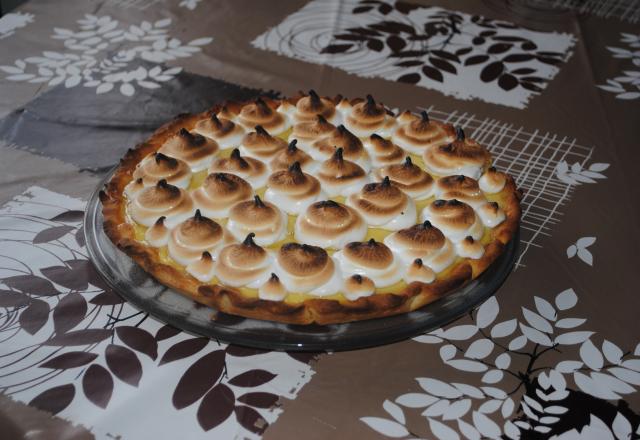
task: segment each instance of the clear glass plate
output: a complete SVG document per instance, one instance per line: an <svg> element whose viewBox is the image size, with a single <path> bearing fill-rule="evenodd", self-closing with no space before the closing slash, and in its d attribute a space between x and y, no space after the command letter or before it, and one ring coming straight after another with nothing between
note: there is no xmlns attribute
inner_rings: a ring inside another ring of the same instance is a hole
<svg viewBox="0 0 640 440"><path fill-rule="evenodd" d="M295 351L330 351L349 350L386 344L412 337L439 327L467 313L493 294L505 280L513 268L518 253L519 231L508 245L505 251L481 276L464 287L414 312L383 318L333 325L294 325L232 316L195 302L186 296L157 282L112 243L104 232L102 212L98 194L110 177L110 173L92 195L87 205L84 222L87 249L90 257L97 270L113 290L120 294L134 306L165 322L185 331L221 340L225 342L260 348Z"/></svg>

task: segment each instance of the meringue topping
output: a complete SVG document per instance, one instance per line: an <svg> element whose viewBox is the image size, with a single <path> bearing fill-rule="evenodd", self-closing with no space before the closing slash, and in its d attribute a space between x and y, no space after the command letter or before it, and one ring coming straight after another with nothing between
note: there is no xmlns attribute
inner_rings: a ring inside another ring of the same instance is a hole
<svg viewBox="0 0 640 440"><path fill-rule="evenodd" d="M298 142L301 148L309 149L313 143L318 140L331 135L335 131L336 127L330 123L321 115L317 115L314 119L304 122L300 122L294 125L292 132L289 137L289 141L296 139Z"/></svg>
<svg viewBox="0 0 640 440"><path fill-rule="evenodd" d="M124 191L125 194L129 200L134 199L137 194L145 188L142 178L134 179L125 186Z"/></svg>
<svg viewBox="0 0 640 440"><path fill-rule="evenodd" d="M314 90L310 90L308 96L305 96L299 99L296 104L296 109L293 117L296 122L300 122L311 121L318 115L330 120L334 119L336 113L335 104L329 99L320 97Z"/></svg>
<svg viewBox="0 0 640 440"><path fill-rule="evenodd" d="M381 104L376 103L374 99L371 95L367 95L366 100L352 106L351 110L345 114L345 126L358 137L364 137L368 135L373 131L385 137L390 136L392 130L396 120L391 116L387 114L385 107Z"/></svg>
<svg viewBox="0 0 640 440"><path fill-rule="evenodd" d="M210 112L209 118L201 120L197 122L193 131L215 141L221 149L225 149L239 145L245 133L245 131L240 125L236 124L230 119L218 115L214 112Z"/></svg>
<svg viewBox="0 0 640 440"><path fill-rule="evenodd" d="M228 286L235 287L247 286L251 288L256 288L260 286L268 279L273 258L265 249L256 244L253 240L255 234L250 232L242 243L229 245L222 249L219 254L216 263L216 272L218 279Z"/></svg>
<svg viewBox="0 0 640 440"><path fill-rule="evenodd" d="M230 156L226 158L219 158L211 164L210 172L224 172L234 174L242 178L252 185L256 189L264 186L268 177L268 171L266 165L259 160L252 157L245 157L241 156L239 149L235 148L232 152Z"/></svg>
<svg viewBox="0 0 640 440"><path fill-rule="evenodd" d="M506 183L506 176L504 173L497 171L495 167L489 167L479 180L479 186L485 193L492 194L500 192L504 187Z"/></svg>
<svg viewBox="0 0 640 440"><path fill-rule="evenodd" d="M429 284L435 280L435 272L430 268L423 263L422 259L417 258L408 267L404 278L407 283L418 282Z"/></svg>
<svg viewBox="0 0 640 440"><path fill-rule="evenodd" d="M475 208L485 203L486 199L479 187L477 180L463 175L453 175L438 179L435 186L435 193L436 197L446 200L457 199Z"/></svg>
<svg viewBox="0 0 640 440"><path fill-rule="evenodd" d="M312 293L310 294L322 295L322 287L328 284L333 284L332 282L339 272L336 269L334 261L323 248L306 244L292 243L287 243L282 246L279 251L276 258L277 274L282 282L289 292ZM338 279L339 284L331 291L323 294L332 294L337 292L340 288L341 280Z"/></svg>
<svg viewBox="0 0 640 440"><path fill-rule="evenodd" d="M262 98L257 98L253 103L245 105L241 110L237 121L247 129L260 125L273 135L277 135L286 131L290 126L288 119L282 114L272 109Z"/></svg>
<svg viewBox="0 0 640 440"><path fill-rule="evenodd" d="M491 228L497 226L505 220L506 216L503 210L499 206L497 202L489 202L484 204L478 208L477 213L481 220L484 225Z"/></svg>
<svg viewBox="0 0 640 440"><path fill-rule="evenodd" d="M215 272L215 266L213 258L208 251L204 251L201 255L200 259L193 261L186 266L186 271L188 273L199 281L204 283L209 282L214 278Z"/></svg>
<svg viewBox="0 0 640 440"><path fill-rule="evenodd" d="M251 232L255 233L255 242L262 246L270 245L283 239L286 233L287 217L274 204L263 201L256 195L253 200L238 203L231 208L228 217L227 229L236 239L241 240Z"/></svg>
<svg viewBox="0 0 640 440"><path fill-rule="evenodd" d="M242 144L240 147L240 151L243 155L267 161L272 159L281 151L287 147L287 142L280 138L271 136L262 126L259 125L255 127L255 132L247 133L242 140Z"/></svg>
<svg viewBox="0 0 640 440"><path fill-rule="evenodd" d="M287 169L274 172L269 178L267 183L268 189L266 190L264 198L279 207L288 214L299 214L305 210L308 206L314 202L325 198L325 195L318 180L310 175L302 172L299 162L295 162Z"/></svg>
<svg viewBox="0 0 640 440"><path fill-rule="evenodd" d="M162 216L149 228L145 231L145 241L153 247L160 248L166 246L168 242L170 234L170 230L166 227L165 222L166 217Z"/></svg>
<svg viewBox="0 0 640 440"><path fill-rule="evenodd" d="M459 241L470 235L477 240L481 238L484 232L484 228L482 222L475 212L472 207L467 204L455 199L445 201L445 200L438 199L433 202L422 210L421 220L428 220L434 225L444 232L446 236L455 242Z"/></svg>
<svg viewBox="0 0 640 440"><path fill-rule="evenodd" d="M190 167L183 161L175 158L169 157L161 153L156 153L149 156L140 162L133 173L133 180L142 179L143 186L148 186L155 185L159 180L164 179L169 183L180 188L188 188L192 175Z"/></svg>
<svg viewBox="0 0 640 440"><path fill-rule="evenodd" d="M201 171L207 168L218 150L218 143L199 134L193 134L183 127L177 134L168 139L158 151L168 156L179 159L187 163L193 172Z"/></svg>
<svg viewBox="0 0 640 440"><path fill-rule="evenodd" d="M129 213L134 221L144 226L152 226L161 216L165 216L165 225L170 228L188 218L193 213L194 207L193 201L189 195L185 190L169 184L163 179L158 182L155 186L148 187L139 192L133 201L129 204Z"/></svg>
<svg viewBox="0 0 640 440"><path fill-rule="evenodd" d="M350 132L341 124L335 129L331 135L314 142L308 152L315 160L325 160L334 154L337 148L342 148L344 158L348 160L356 163L367 172L370 170L371 164L370 160L366 152L360 139Z"/></svg>
<svg viewBox="0 0 640 440"><path fill-rule="evenodd" d="M424 222L396 232L386 237L384 243L407 264L414 263L416 259L420 259L420 265L425 265L436 272L440 272L450 265L455 259L455 250L449 239L445 237L441 230L434 226L428 221ZM408 277L407 282L412 282Z"/></svg>
<svg viewBox="0 0 640 440"><path fill-rule="evenodd" d="M238 202L251 199L253 195L253 191L250 184L240 177L234 174L224 173L221 172L209 174L205 179L202 186L196 189L191 193L196 206L206 216L216 218L222 218L227 217L230 208Z"/></svg>
<svg viewBox="0 0 640 440"><path fill-rule="evenodd" d="M331 158L323 162L317 174L318 178L322 184L325 191L329 196L348 195L358 191L369 179L364 169L354 162L345 159L343 155L343 148L337 148Z"/></svg>
<svg viewBox="0 0 640 440"><path fill-rule="evenodd" d="M352 274L365 275L370 278L378 288L387 287L396 283L402 279L402 271L397 263L391 250L383 243L371 239L366 242L352 242L348 244L341 250L335 253L334 256L340 265L343 274Z"/></svg>
<svg viewBox="0 0 640 440"><path fill-rule="evenodd" d="M402 120L409 121L398 127L392 136L392 141L404 149L415 154L420 154L431 147L443 145L452 142L455 138L455 134L453 126L430 120L426 111L423 111L420 118L415 117L411 118L412 115L403 116Z"/></svg>
<svg viewBox="0 0 640 440"><path fill-rule="evenodd" d="M214 221L206 217L202 216L198 209L194 216L187 219L172 230L168 245L169 256L178 263L185 266L200 259L204 251L208 251L212 255L216 255L219 250L225 243L225 235L222 227Z"/></svg>
<svg viewBox="0 0 640 440"><path fill-rule="evenodd" d="M382 179L388 176L392 184L400 189L415 200L423 200L433 196L433 178L421 168L413 163L408 155L403 163L388 165L381 168L377 169L375 173L377 178Z"/></svg>
<svg viewBox="0 0 640 440"><path fill-rule="evenodd" d="M295 226L295 237L298 241L322 246L326 248L340 248L349 242L362 240L366 236L367 226L361 216L352 208L331 200L312 203L302 215L298 216Z"/></svg>
<svg viewBox="0 0 640 440"><path fill-rule="evenodd" d="M484 253L484 248L480 242L476 240L471 236L467 236L465 239L455 244L457 254L462 257L465 258L477 259L481 258Z"/></svg>
<svg viewBox="0 0 640 440"><path fill-rule="evenodd" d="M343 294L348 300L354 301L358 299L358 298L370 296L375 292L375 284L370 278L355 273L344 281Z"/></svg>
<svg viewBox="0 0 640 440"><path fill-rule="evenodd" d="M307 153L297 147L297 139L292 139L285 150L281 150L269 163L270 169L274 172L280 170L288 169L293 163L298 162L303 170L308 173L314 173L318 168L318 163L313 160Z"/></svg>
<svg viewBox="0 0 640 440"><path fill-rule="evenodd" d="M287 291L284 285L280 281L279 277L275 273L271 273L270 277L264 284L259 287L258 292L258 296L260 299L272 301L280 301L284 299L287 295Z"/></svg>
<svg viewBox="0 0 640 440"><path fill-rule="evenodd" d="M480 177L483 168L490 160L490 153L475 141L464 138L464 135L460 135L454 142L444 145L433 145L424 151L423 158L427 170L434 174L448 176L446 175L461 174L476 179ZM462 134L461 129L457 134Z"/></svg>
<svg viewBox="0 0 640 440"><path fill-rule="evenodd" d="M387 140L377 134L373 134L364 142L364 146L370 157L373 166L376 167L399 163L404 159L406 154L401 148L394 144L389 140Z"/></svg>
<svg viewBox="0 0 640 440"><path fill-rule="evenodd" d="M416 209L414 201L405 194L397 187L391 184L389 177L385 177L382 182L366 184L361 191L348 197L347 204L357 210L369 225L389 230L397 230L405 228L415 223L416 219Z"/></svg>

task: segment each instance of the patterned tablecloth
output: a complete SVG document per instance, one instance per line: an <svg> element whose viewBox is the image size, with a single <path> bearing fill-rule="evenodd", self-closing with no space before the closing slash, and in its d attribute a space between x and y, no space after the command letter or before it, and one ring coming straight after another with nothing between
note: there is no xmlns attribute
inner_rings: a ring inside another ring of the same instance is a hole
<svg viewBox="0 0 640 440"><path fill-rule="evenodd" d="M34 0L0 18L0 430L3 438L60 439L289 438L557 438L630 439L640 435L640 341L637 288L640 204L638 179L640 94L640 4L634 0L575 1L571 0L486 1L292 0L288 2L172 0ZM125 151L175 114L202 110L225 99L245 99L263 93L286 96L312 87L324 95L375 96L393 109L427 109L432 118L453 122L491 150L497 167L512 174L524 192L520 250L515 270L496 294L476 310L448 326L399 343L363 350L335 353L285 353L244 348L184 333L133 308L105 286L88 261L81 221L86 201L99 180Z"/></svg>

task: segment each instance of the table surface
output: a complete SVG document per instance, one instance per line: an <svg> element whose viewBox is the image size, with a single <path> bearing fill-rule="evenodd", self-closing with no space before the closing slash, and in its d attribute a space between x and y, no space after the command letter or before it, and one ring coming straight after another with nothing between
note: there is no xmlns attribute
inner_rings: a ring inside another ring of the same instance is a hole
<svg viewBox="0 0 640 440"><path fill-rule="evenodd" d="M638 329L637 254L640 249L638 163L640 92L640 6L636 0L582 1L567 0L394 2L389 0L292 0L288 2L172 0L33 0L0 19L0 247L0 429L11 438L218 438L439 438L626 438L640 434L640 333ZM105 287L88 260L81 223L85 203L98 181L126 150L177 113L199 111L224 99L245 99L262 94L285 96L312 88L324 95L375 96L393 110L428 109L432 118L453 122L492 151L496 167L511 173L524 191L520 249L516 269L496 294L472 313L440 329L409 340L369 349L335 353L290 353L249 349L187 334L141 313Z"/></svg>

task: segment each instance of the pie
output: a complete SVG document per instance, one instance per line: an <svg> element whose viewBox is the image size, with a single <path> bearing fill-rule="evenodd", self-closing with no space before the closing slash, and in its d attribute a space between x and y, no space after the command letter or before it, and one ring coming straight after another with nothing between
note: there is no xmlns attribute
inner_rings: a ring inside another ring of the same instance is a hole
<svg viewBox="0 0 640 440"><path fill-rule="evenodd" d="M325 98L310 90L309 94L281 100L262 98L247 103L228 102L200 114L180 116L157 130L148 140L127 151L101 195L105 231L114 244L160 282L222 312L252 318L299 324L331 324L382 317L413 311L457 289L484 272L503 251L516 232L520 217L520 195L512 178L491 166L491 155L485 147L467 137L460 128L430 119L426 111L416 115L408 111L396 115L369 95L366 99Z"/></svg>

